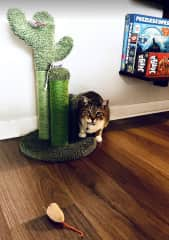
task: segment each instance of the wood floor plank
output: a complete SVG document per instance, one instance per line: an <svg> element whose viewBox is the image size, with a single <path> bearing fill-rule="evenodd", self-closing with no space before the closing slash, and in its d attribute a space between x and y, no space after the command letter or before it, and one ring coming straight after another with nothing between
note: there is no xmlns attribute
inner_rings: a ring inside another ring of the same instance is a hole
<svg viewBox="0 0 169 240"><path fill-rule="evenodd" d="M165 178L168 174L167 168L168 160L168 155L163 154L160 158L160 151L157 159L156 150L158 150L158 146L154 151L151 151L151 162L148 157L150 154L149 150L151 146L146 149L145 146L142 146L142 139L138 142L132 140L132 144L129 144L133 136L129 133L134 130L132 126L131 129L124 130L111 131L106 134L104 143L101 147L102 151L95 155L93 155L93 159L96 163L96 157L100 156L99 160L97 164L114 178L118 181L119 184L129 192L137 199L151 209L156 213L159 213L159 216L169 223L169 194L168 196L169 184L168 179ZM161 172L161 166L166 165L163 169L163 175ZM147 129L143 129L143 136ZM144 152L144 157L141 156ZM139 129L140 133L141 131L140 127ZM162 137L159 138L159 142ZM161 163L161 158L163 160ZM149 129L149 125L147 128Z"/></svg>
<svg viewBox="0 0 169 240"><path fill-rule="evenodd" d="M106 143L105 141L104 149L102 150L106 151L106 153L112 155L110 156L117 159L119 155L119 162L121 156L121 163L125 165L126 164L129 168L134 170L136 168L135 174L140 173L144 174L144 177L150 178L146 180L152 185L153 188L153 184L157 187L164 191L166 195L169 193L168 183L168 179L166 179L166 176L168 176L168 172L163 173L167 169L168 163L168 154L164 155L159 152L158 157L156 150L159 148L155 147L154 152L150 145L146 147L140 140L139 142L135 140L131 134L130 138L128 133L122 132L124 133L113 134L112 132L110 135L106 136L108 141ZM113 152L110 147L110 146L113 146ZM123 154L123 159L122 157Z"/></svg>
<svg viewBox="0 0 169 240"><path fill-rule="evenodd" d="M55 166L50 164L49 165L35 162L31 161L30 163L32 168L33 178L38 184L41 195L45 208L52 202L57 202L64 211L66 220L68 223L72 224L82 230L85 234L85 239L88 240L92 239L99 240L101 239L97 233L95 228L93 226L88 220L81 212L75 204L73 200L68 193L67 189L63 182L59 179L60 174L55 169L55 167L58 168L58 165ZM62 239L62 238L66 240L71 238L72 239L79 239L78 235L74 233L70 233L67 229L57 232L57 235L55 231L54 232L55 226L50 221L46 222L45 218L40 218L41 222L40 223L42 230L46 224L50 230L50 235L53 234L52 236L56 239ZM33 234L32 239L42 238L46 239L44 234L38 232L35 232L33 228L31 232L24 229L23 232L25 234ZM36 219L23 225L27 226L35 228L34 224L36 223ZM18 232L14 232L17 237L22 233L22 229L20 227ZM45 215L45 209L44 213ZM42 222L45 221L45 223Z"/></svg>
<svg viewBox="0 0 169 240"><path fill-rule="evenodd" d="M169 208L168 201L169 203L168 190L168 185L164 176L160 177L158 171L150 172L152 171L147 171L147 167L143 164L143 168L139 165L132 163L134 161L139 162L141 160L136 157L132 157L127 154L125 154L121 151L114 148L113 154L111 156L115 161L111 170L107 160L107 165L103 166L113 177L117 179L118 183L122 185L125 190L131 193L134 198L157 213L166 221L169 223ZM107 159L109 159L109 155L108 157Z"/></svg>
<svg viewBox="0 0 169 240"><path fill-rule="evenodd" d="M22 156L19 151L18 146L18 141L14 141L10 140L12 141L1 142L0 149L0 156L1 154L0 161L0 203L3 213L8 224L9 228L13 228L17 224L21 224L37 216L41 215L43 210L38 206L42 205L41 197L39 191L37 183L34 181L29 161Z"/></svg>
<svg viewBox="0 0 169 240"><path fill-rule="evenodd" d="M10 230L3 214L1 208L0 209L0 240L13 240L11 234Z"/></svg>
<svg viewBox="0 0 169 240"><path fill-rule="evenodd" d="M75 204L80 210L84 216L88 220L90 224L88 225L92 226L92 232L96 232L96 230L97 230L99 237L95 233L95 238L101 239L99 238L100 234L99 234L101 231L101 237L105 236L106 239L112 239L113 235L116 239L126 239L121 236L120 236L113 231L111 220L110 221L110 222L105 224L101 222L100 213L97 206L98 205L97 201L93 201L97 203L96 207L94 204L94 216L90 215L92 217L87 217L89 216L83 213L93 212L93 211L89 209L85 208L85 204L83 201L81 204L81 200L86 202L87 206L90 206L93 200L89 200L88 198L90 198L91 194L90 193L88 197L88 191L84 191L85 196L80 196L78 190L72 183L69 178L72 170L70 172L70 165L68 164L64 164L60 165L52 165L48 166L50 169L50 173L51 175L55 175L55 179L52 180L55 181L56 188L53 188L53 192L59 190L57 189L61 189L66 192ZM102 200L101 204L104 207L101 207L101 211L105 211L106 215L109 215L110 220L112 216L111 211L112 211L110 207L109 206L106 210L106 205ZM40 175L43 175L43 171L47 171L43 168L39 169L39 166L36 164L34 164L35 167L37 172L41 171ZM68 186L67 184L64 180L64 177L62 177L62 168L64 167L67 169L63 172L65 172L65 176L68 181ZM70 195L70 190L75 192L75 197L80 201L75 201L71 194ZM62 207L64 207L63 203L59 201L59 197L52 200L54 200L58 202ZM91 234L89 228L86 232ZM78 180L77 178L77 183L79 186ZM81 190L83 193L83 186ZM97 215L97 211L99 215L98 217ZM104 219L107 216L103 216ZM95 196L94 200L97 199ZM57 196L57 192L56 194L55 197ZM50 190L51 186L49 186ZM78 165L78 160L77 163ZM81 189L81 184L80 187ZM119 223L120 225L120 220Z"/></svg>
<svg viewBox="0 0 169 240"><path fill-rule="evenodd" d="M94 164L93 164L89 156L90 161L86 161L85 164L79 163L77 168L73 163L73 168L75 173L82 179L83 183L87 185L89 188L93 189L93 192L100 198L101 198L110 205L113 210L117 211L120 215L128 220L128 224L133 230L138 239L148 239L168 239L169 233L169 225L163 221L159 218L158 218L147 209L146 210L132 197L122 188L108 175L100 168ZM90 174L86 174L87 171Z"/></svg>
<svg viewBox="0 0 169 240"><path fill-rule="evenodd" d="M127 239L129 235L131 240L136 238L135 230L134 232L131 227L131 223L125 217L115 210L111 208L108 202L98 196L94 190L94 189L84 183L86 178L81 179L75 173L75 169L69 163L69 166L64 165L57 167L56 171L60 171L60 181L64 182L66 188L73 200L81 211L85 216L94 226L96 228L99 236L103 239ZM139 239L145 239L141 235ZM91 176L94 172L90 172ZM87 158L82 161L87 161ZM77 162L77 169L79 165ZM123 232L120 230L123 229Z"/></svg>
<svg viewBox="0 0 169 240"><path fill-rule="evenodd" d="M15 226L12 230L11 233L12 231L13 240L19 240L24 239L29 240L29 239L33 240L42 239L49 240L54 239L58 240L62 239L67 240L79 240L80 238L78 234L74 232L62 227L62 225L56 224L52 222L44 215L44 216L39 217L31 220L23 224ZM85 239L89 240L92 239L100 240L99 236L98 236L96 231L95 231L84 217L79 211L75 205L72 205L72 206L65 209L64 210L66 222L80 229L82 229L85 233Z"/></svg>
<svg viewBox="0 0 169 240"><path fill-rule="evenodd" d="M0 141L0 240L49 240L53 239L76 240L80 237L75 233L62 228L62 226L52 223L45 214L47 206L52 202L57 202L65 212L66 221L76 227L85 232L85 240L169 240L169 123L169 111L168 113L156 114L148 116L114 121L111 123L104 133L103 143L98 145L96 151L86 158L80 159L76 161L63 164L50 164L28 159L21 154L19 150L19 143L20 139L15 139Z"/></svg>

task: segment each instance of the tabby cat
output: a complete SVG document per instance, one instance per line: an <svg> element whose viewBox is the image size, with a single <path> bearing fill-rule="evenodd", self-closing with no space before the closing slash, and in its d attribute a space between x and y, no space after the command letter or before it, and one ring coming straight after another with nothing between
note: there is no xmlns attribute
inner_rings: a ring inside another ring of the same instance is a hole
<svg viewBox="0 0 169 240"><path fill-rule="evenodd" d="M89 134L95 134L96 140L98 142L102 142L102 133L104 128L108 126L109 120L109 111L108 100L103 100L103 99L98 93L91 91L79 95L78 107L78 111L79 131L79 136L80 138L84 138Z"/></svg>

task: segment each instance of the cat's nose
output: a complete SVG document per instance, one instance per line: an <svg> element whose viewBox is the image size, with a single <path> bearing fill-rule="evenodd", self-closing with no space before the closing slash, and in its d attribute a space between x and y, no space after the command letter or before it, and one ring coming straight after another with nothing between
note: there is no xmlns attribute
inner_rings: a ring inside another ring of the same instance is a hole
<svg viewBox="0 0 169 240"><path fill-rule="evenodd" d="M96 119L92 119L92 124L96 124Z"/></svg>

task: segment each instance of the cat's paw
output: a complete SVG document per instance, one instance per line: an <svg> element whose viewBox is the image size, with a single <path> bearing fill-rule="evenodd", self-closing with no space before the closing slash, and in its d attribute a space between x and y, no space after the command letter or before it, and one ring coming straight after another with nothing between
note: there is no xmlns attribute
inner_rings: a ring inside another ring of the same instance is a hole
<svg viewBox="0 0 169 240"><path fill-rule="evenodd" d="M85 132L81 132L77 135L81 138L86 138L86 136L87 136Z"/></svg>
<svg viewBox="0 0 169 240"><path fill-rule="evenodd" d="M103 142L102 141L102 136L98 135L97 137L96 135L96 141L99 143Z"/></svg>

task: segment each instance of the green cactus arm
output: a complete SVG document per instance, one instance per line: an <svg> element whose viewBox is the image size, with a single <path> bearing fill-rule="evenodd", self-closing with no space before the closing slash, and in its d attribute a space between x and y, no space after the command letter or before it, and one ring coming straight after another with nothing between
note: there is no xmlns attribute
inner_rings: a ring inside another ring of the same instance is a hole
<svg viewBox="0 0 169 240"><path fill-rule="evenodd" d="M40 12L36 12L33 17L34 20L44 23L50 25L54 25L54 18L46 11L42 11Z"/></svg>
<svg viewBox="0 0 169 240"><path fill-rule="evenodd" d="M57 44L56 42L55 53L55 61L59 61L65 58L70 52L73 46L73 41L71 37L63 37Z"/></svg>
<svg viewBox="0 0 169 240"><path fill-rule="evenodd" d="M25 14L20 10L15 8L13 9L9 9L7 15L9 23L11 28L15 34L16 35L23 40L29 45L32 46L35 41L36 36L36 32L35 31L32 27L27 21L25 17Z"/></svg>

